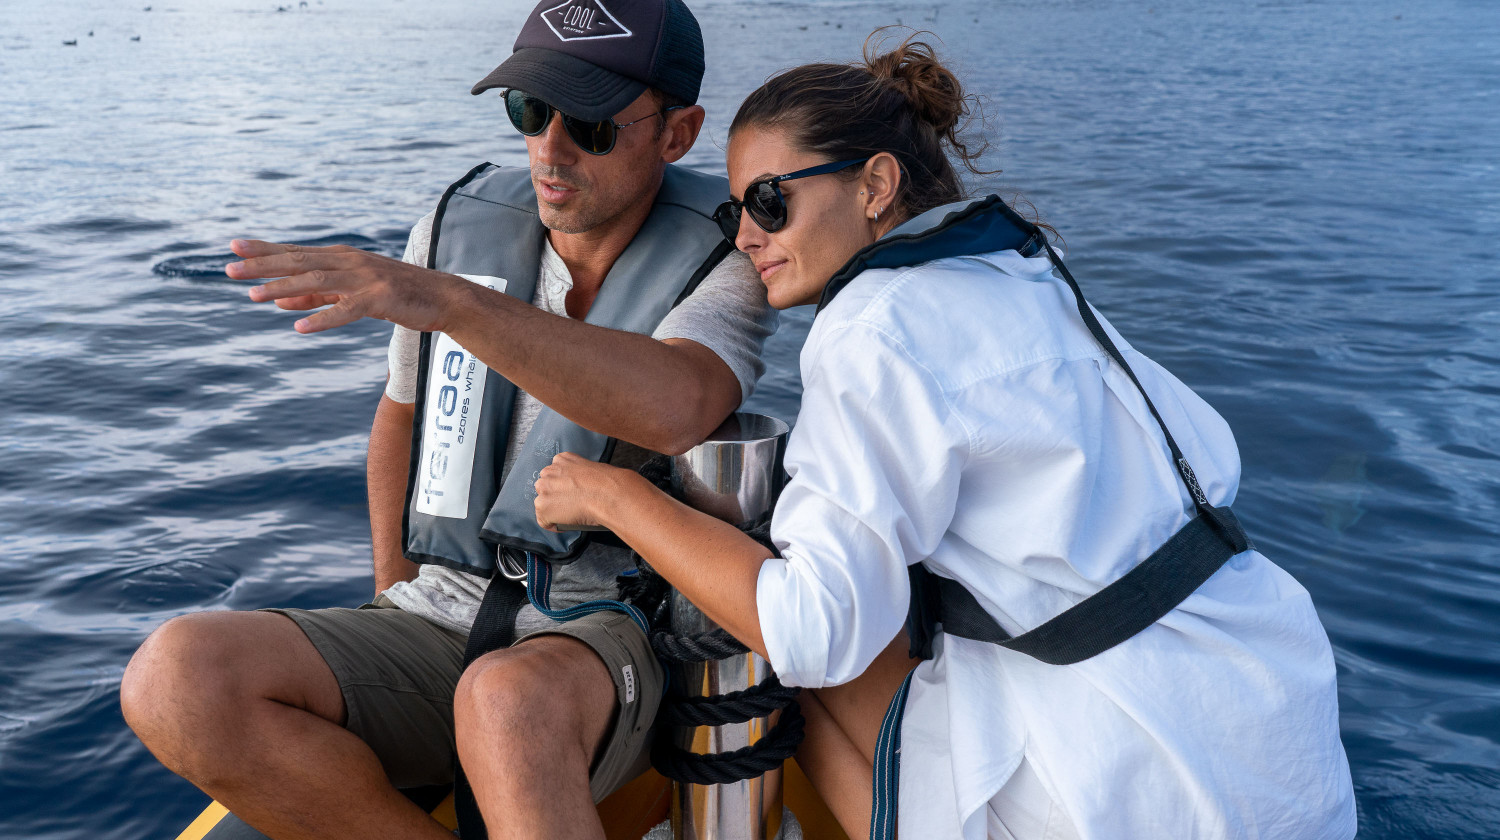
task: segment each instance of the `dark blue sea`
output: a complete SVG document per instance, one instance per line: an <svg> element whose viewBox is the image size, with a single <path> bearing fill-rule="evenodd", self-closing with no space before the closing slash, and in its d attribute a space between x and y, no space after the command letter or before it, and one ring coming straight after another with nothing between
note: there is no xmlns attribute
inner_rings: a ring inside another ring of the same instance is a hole
<svg viewBox="0 0 1500 840"><path fill-rule="evenodd" d="M1310 588L1337 652L1343 736L1357 787L1362 838L1492 838L1500 834L1500 5L1486 0L1106 0L891 2L750 2L694 0L709 50L707 131L686 163L721 172L725 127L738 101L772 71L811 59L850 60L873 27L898 22L935 31L970 88L987 96L994 189L1023 195L1065 236L1070 266L1100 307L1133 342L1202 393L1236 429L1245 467L1237 509L1264 551ZM207 799L156 763L123 725L116 690L131 652L163 620L190 611L357 604L372 594L362 459L383 376L388 325L367 321L325 336L296 335L292 315L256 304L220 271L231 237L350 243L392 255L446 185L478 162L524 163L524 147L495 100L466 91L504 57L530 3L384 0L231 0L0 0L0 838L173 838ZM799 397L796 357L810 314L793 311L768 350L771 370L749 408L793 418Z"/></svg>

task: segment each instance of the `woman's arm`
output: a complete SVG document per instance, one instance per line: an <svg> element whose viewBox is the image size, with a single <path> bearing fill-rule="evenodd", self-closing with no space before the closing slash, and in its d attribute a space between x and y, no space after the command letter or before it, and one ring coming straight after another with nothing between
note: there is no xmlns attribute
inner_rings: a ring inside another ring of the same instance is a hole
<svg viewBox="0 0 1500 840"><path fill-rule="evenodd" d="M756 602L757 582L761 567L769 555L767 549L735 527L677 502L634 472L600 464L565 451L542 471L536 485L536 510L539 524L554 531L559 523L601 525L608 528L644 557L656 570L712 620L762 657L767 657Z"/></svg>
<svg viewBox="0 0 1500 840"><path fill-rule="evenodd" d="M559 523L604 524L631 545L705 614L769 661L785 684L816 688L848 682L862 674L903 626L909 599L907 564L932 556L953 518L969 446L967 432L945 400L933 377L889 336L877 330L841 328L817 342L812 337L804 354L804 391L798 424L787 449L786 465L791 478L777 504L772 533L781 554L778 558L733 527L675 502L635 474L595 464L568 454L559 455L538 480L537 519L545 528Z"/></svg>

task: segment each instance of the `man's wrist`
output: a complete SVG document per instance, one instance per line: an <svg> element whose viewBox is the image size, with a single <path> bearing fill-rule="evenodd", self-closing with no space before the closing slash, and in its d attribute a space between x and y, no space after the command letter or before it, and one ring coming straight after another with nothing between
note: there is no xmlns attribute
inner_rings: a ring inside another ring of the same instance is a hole
<svg viewBox="0 0 1500 840"><path fill-rule="evenodd" d="M540 312L535 307L503 292L491 289L457 275L445 274L433 290L438 301L434 318L437 325L431 331L444 333L464 344L459 337L470 333L490 335L515 328L514 317L532 312Z"/></svg>
<svg viewBox="0 0 1500 840"><path fill-rule="evenodd" d="M456 275L444 273L433 285L431 291L437 303L432 332L440 332L451 335L464 328L464 316L475 308L469 297L479 288L474 283Z"/></svg>

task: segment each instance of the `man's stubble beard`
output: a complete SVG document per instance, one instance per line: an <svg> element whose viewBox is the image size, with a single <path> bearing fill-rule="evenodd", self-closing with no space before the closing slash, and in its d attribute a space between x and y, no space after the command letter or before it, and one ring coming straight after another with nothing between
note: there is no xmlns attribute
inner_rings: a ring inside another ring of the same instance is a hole
<svg viewBox="0 0 1500 840"><path fill-rule="evenodd" d="M568 209L562 209L543 200L538 195L538 208L540 220L549 230L565 234L579 234L591 231L624 213L637 198L633 197L621 201L618 206L601 205L603 194L596 185L590 184L570 202ZM535 164L530 167L533 184L544 178L561 182L565 185L571 187L580 185L579 179L574 178L566 167L546 166Z"/></svg>
<svg viewBox="0 0 1500 840"><path fill-rule="evenodd" d="M597 207L597 194L589 184L586 189L579 190L580 194L573 197L566 210L543 200L538 194L538 210L541 221L550 230L566 234L586 233L607 220L610 215L605 208ZM568 187L582 186L566 167L546 166L535 164L530 167L533 185L543 179L559 181Z"/></svg>
<svg viewBox="0 0 1500 840"><path fill-rule="evenodd" d="M539 216L545 227L552 231L565 234L578 234L585 233L597 227L608 219L605 214L598 212L598 208L583 202L577 202L585 206L571 208L565 211L543 201L539 201Z"/></svg>

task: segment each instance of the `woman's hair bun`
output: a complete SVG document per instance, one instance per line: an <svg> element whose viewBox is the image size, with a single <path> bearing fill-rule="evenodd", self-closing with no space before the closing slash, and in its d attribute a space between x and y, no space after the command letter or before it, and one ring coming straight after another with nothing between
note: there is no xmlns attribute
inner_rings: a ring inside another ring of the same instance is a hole
<svg viewBox="0 0 1500 840"><path fill-rule="evenodd" d="M829 161L864 160L885 152L895 157L902 170L891 218L904 219L963 198L966 190L954 166L957 161L976 176L990 176L999 170L984 170L977 164L988 146L981 135L972 149L961 136L973 120L983 127L984 115L981 100L965 93L957 76L940 62L930 42L917 39L924 34L905 27L883 27L866 39L862 60L847 64L821 62L798 66L776 74L744 100L730 127L731 139L745 127L761 126L784 132L793 145ZM846 179L858 178L858 172L849 169Z"/></svg>
<svg viewBox="0 0 1500 840"><path fill-rule="evenodd" d="M903 94L921 120L929 124L940 135L953 135L960 121L969 113L969 102L956 75L939 61L932 46L916 38L919 33L913 32L893 49L883 53L878 52L886 39L882 36L890 27L885 27L872 34L865 44L864 59L867 70L878 80L890 85Z"/></svg>

